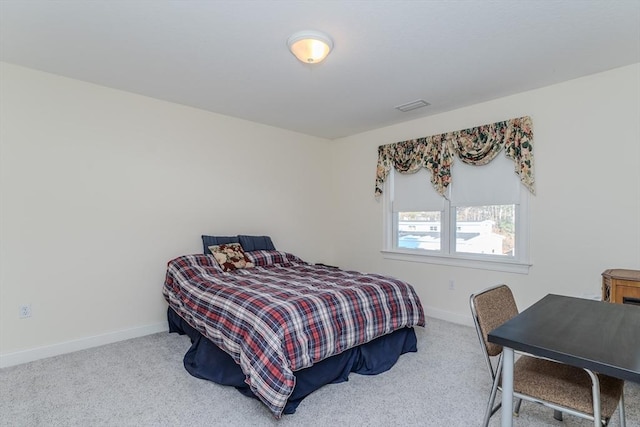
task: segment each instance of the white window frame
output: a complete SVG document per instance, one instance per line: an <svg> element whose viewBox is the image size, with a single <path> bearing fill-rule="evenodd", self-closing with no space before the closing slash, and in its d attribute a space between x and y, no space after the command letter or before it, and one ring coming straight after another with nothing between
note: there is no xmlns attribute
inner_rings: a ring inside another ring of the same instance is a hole
<svg viewBox="0 0 640 427"><path fill-rule="evenodd" d="M529 231L529 191L524 188L520 192L520 199L515 211L516 235L516 256L507 258L500 256L484 254L475 254L454 252L455 228L451 225L455 224L455 207L446 199L441 216L441 251L401 248L397 247L397 226L398 222L393 211L393 188L394 174L398 173L392 168L384 185L382 200L383 210L383 248L381 252L385 259L434 264L523 274L527 274L532 264L529 249L530 236Z"/></svg>

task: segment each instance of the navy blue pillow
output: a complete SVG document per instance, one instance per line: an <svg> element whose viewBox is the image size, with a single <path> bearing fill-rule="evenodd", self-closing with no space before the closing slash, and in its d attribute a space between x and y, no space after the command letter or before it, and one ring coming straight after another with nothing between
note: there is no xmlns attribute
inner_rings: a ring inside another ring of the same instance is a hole
<svg viewBox="0 0 640 427"><path fill-rule="evenodd" d="M232 243L240 243L238 236L212 236L202 235L203 246L204 254L211 254L211 251L209 250L209 246L219 245L223 244Z"/></svg>
<svg viewBox="0 0 640 427"><path fill-rule="evenodd" d="M238 235L239 242L245 252L253 251L258 250L275 250L275 247L270 237L268 236L258 236Z"/></svg>

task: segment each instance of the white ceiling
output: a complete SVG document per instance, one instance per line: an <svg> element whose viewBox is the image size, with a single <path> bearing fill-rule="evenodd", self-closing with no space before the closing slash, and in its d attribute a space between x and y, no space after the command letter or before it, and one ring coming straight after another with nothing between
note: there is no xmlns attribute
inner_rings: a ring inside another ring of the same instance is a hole
<svg viewBox="0 0 640 427"><path fill-rule="evenodd" d="M0 0L0 60L81 80L320 137L334 139L619 67L640 62L640 0L529 0L329 1L153 0L103 1ZM327 32L334 40L334 49L324 63L313 65L300 63L287 49L286 40L292 33L307 29ZM404 114L393 107L420 98L432 105Z"/></svg>

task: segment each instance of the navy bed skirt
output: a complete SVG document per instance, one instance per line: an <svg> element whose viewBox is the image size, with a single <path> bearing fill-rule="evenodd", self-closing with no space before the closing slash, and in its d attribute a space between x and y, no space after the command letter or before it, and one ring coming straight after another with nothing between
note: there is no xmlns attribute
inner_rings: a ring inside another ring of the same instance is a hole
<svg viewBox="0 0 640 427"><path fill-rule="evenodd" d="M303 399L314 391L327 384L347 381L350 372L367 375L375 375L388 370L395 364L401 354L417 351L417 339L413 328L404 328L389 334L378 338L360 346L323 360L307 368L295 372L296 384L284 410L284 414L293 414ZM184 366L191 375L223 385L233 386L246 396L256 397L245 382L245 375L230 355L226 353L186 322L169 307L168 312L169 331L188 335L192 344L184 357Z"/></svg>

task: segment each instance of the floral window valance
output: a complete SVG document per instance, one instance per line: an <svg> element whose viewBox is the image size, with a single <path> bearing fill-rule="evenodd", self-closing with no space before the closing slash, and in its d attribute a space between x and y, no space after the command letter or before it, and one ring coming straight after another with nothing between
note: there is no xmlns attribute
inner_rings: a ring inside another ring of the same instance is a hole
<svg viewBox="0 0 640 427"><path fill-rule="evenodd" d="M423 168L429 169L433 186L440 195L444 196L451 181L451 167L453 163L454 154L463 162L472 165L485 165L496 157L503 148L506 156L515 162L515 173L519 175L521 183L534 194L533 149L533 141L532 122L530 116L526 116L472 128L379 146L375 192L376 198L382 194L383 185L392 167L401 173L414 173Z"/></svg>

